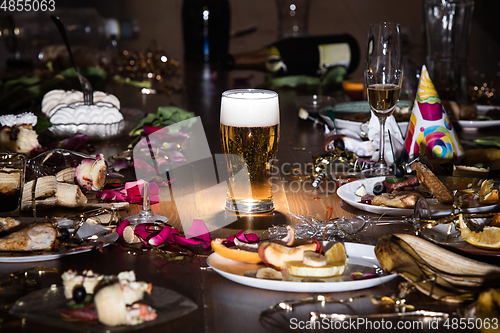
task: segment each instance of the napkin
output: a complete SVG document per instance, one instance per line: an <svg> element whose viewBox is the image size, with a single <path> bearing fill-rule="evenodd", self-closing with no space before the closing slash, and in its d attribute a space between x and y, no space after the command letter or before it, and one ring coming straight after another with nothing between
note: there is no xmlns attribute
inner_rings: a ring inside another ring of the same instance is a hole
<svg viewBox="0 0 500 333"><path fill-rule="evenodd" d="M443 106L425 65L422 68L420 80L407 131L401 159L404 163L417 157L431 161L441 163L458 160L464 155L464 151L455 132L451 122Z"/></svg>
<svg viewBox="0 0 500 333"><path fill-rule="evenodd" d="M384 157L385 161L389 164L393 164L397 160L403 149L404 143L404 139L400 129L394 116L392 115L386 119L385 130L385 143L384 148L385 152ZM374 151L372 161L378 161L379 157L380 131L380 121L372 112L368 127L368 137ZM389 131L392 142L392 148L391 146L391 142L389 138ZM394 149L394 155L392 154Z"/></svg>
<svg viewBox="0 0 500 333"><path fill-rule="evenodd" d="M375 151L372 146L370 142L362 139L359 134L351 130L347 129L339 129L338 132L330 131L329 127L325 124L325 147L327 147L329 142L335 139L340 136L344 142L345 150L353 153L360 157L372 156Z"/></svg>

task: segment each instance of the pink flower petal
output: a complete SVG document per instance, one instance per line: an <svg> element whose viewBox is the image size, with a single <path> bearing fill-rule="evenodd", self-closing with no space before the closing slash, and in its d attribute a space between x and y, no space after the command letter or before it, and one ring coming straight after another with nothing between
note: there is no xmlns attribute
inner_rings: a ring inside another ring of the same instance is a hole
<svg viewBox="0 0 500 333"><path fill-rule="evenodd" d="M127 198L120 191L114 190L103 190L103 191L96 193L96 197L102 200L111 201L116 201L123 202L127 201Z"/></svg>
<svg viewBox="0 0 500 333"><path fill-rule="evenodd" d="M130 221L126 219L124 219L116 229L116 231L118 235L120 238L123 237L123 232L124 228L130 224Z"/></svg>
<svg viewBox="0 0 500 333"><path fill-rule="evenodd" d="M162 127L148 126L144 126L144 133L145 135L149 135L157 131L162 129ZM168 129L164 129L167 130L168 132Z"/></svg>

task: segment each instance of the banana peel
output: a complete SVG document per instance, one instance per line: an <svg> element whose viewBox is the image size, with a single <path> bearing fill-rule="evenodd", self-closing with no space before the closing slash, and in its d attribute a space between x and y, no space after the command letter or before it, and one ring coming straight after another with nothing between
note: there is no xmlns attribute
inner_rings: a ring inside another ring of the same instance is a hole
<svg viewBox="0 0 500 333"><path fill-rule="evenodd" d="M481 333L490 333L499 332L498 321L500 317L500 289L492 288L482 292L478 297L477 300L465 308L463 313L465 318L470 319L477 323L477 319L481 320L482 325L480 326Z"/></svg>
<svg viewBox="0 0 500 333"><path fill-rule="evenodd" d="M379 239L375 248L375 254L383 269L388 272L398 274L413 285L422 293L435 299L452 303L459 303L475 300L479 293L490 287L500 287L500 268L496 266L487 264L467 258L438 246L428 241L413 235L394 234L384 236ZM447 258L447 260L431 260L432 257L437 258ZM473 272L476 267L481 267L480 273Z"/></svg>

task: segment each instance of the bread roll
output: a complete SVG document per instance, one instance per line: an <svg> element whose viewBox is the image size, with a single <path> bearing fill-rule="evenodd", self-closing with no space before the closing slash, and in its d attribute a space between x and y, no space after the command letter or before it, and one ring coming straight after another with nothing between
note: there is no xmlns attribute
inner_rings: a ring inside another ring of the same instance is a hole
<svg viewBox="0 0 500 333"><path fill-rule="evenodd" d="M95 296L94 299L99 321L105 325L112 326L127 325L127 314L126 305L124 301L122 289L119 283L114 283L99 290Z"/></svg>

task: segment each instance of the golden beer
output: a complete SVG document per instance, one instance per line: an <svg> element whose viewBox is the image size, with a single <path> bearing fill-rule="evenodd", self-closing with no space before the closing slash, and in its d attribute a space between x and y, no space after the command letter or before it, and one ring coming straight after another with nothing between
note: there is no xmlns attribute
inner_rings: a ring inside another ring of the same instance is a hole
<svg viewBox="0 0 500 333"><path fill-rule="evenodd" d="M226 159L228 170L228 193L226 201L226 209L234 211L249 213L255 213L272 211L274 207L272 192L272 186L270 176L271 164L276 155L279 137L279 108L277 92L263 90L231 90L223 93L221 105L221 139L223 151L226 155Z"/></svg>

